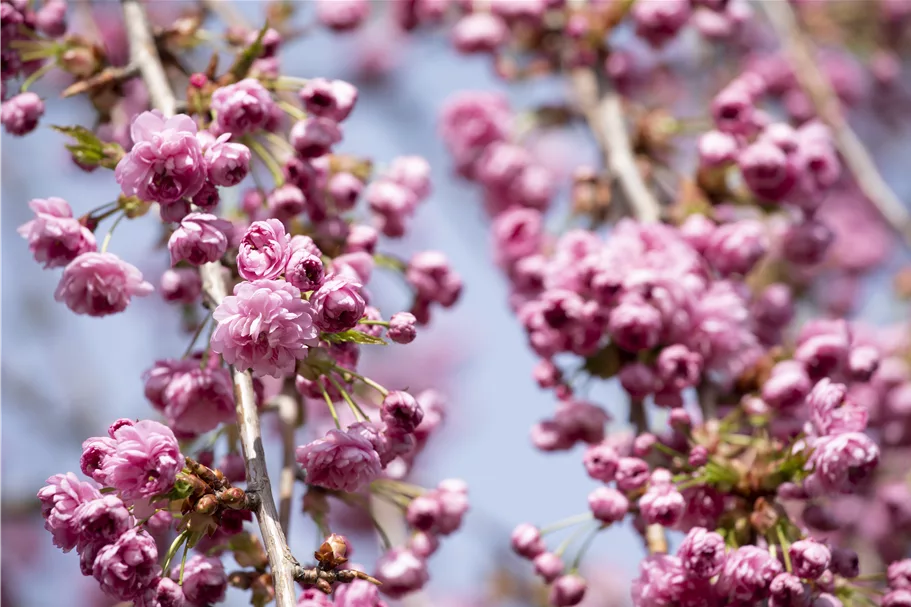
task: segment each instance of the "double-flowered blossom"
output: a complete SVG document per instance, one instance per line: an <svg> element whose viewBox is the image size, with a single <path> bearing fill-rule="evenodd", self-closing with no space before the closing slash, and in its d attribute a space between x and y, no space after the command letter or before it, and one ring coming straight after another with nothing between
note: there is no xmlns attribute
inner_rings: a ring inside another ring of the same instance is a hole
<svg viewBox="0 0 911 607"><path fill-rule="evenodd" d="M291 254L290 239L286 232L284 225L276 219L253 222L246 231L240 242L238 249L237 262L238 273L246 280L269 279L276 278L284 272Z"/></svg>
<svg viewBox="0 0 911 607"><path fill-rule="evenodd" d="M376 576L382 583L382 592L392 598L400 598L423 587L429 579L426 562L409 550L394 548L384 554L377 563L376 570Z"/></svg>
<svg viewBox="0 0 911 607"><path fill-rule="evenodd" d="M310 299L314 323L323 331L335 333L354 328L364 314L366 303L361 292L362 288L360 284L345 277L327 279L312 295Z"/></svg>
<svg viewBox="0 0 911 607"><path fill-rule="evenodd" d="M154 291L152 285L143 279L142 273L134 266L127 263L111 253L90 251L80 254L66 266L54 296L58 302L64 302L74 313L97 317L123 312L134 296L143 297Z"/></svg>
<svg viewBox="0 0 911 607"><path fill-rule="evenodd" d="M211 342L212 351L222 355L226 362L240 369L251 369L254 375L279 377L283 374L293 372L297 360L306 357L308 346L316 345L318 333L314 322L310 303L303 299L300 290L285 281L275 280L255 280L251 282L242 282L235 286L234 294L225 298L212 315L217 324ZM272 254L278 252L272 249L268 251L250 251L248 267L259 272L269 268L269 274L277 267L280 273L285 265L277 265Z"/></svg>
<svg viewBox="0 0 911 607"><path fill-rule="evenodd" d="M221 135L210 145L205 150L205 155L207 174L209 181L216 186L227 187L235 186L243 180L249 172L251 159L251 153L248 147L242 144L229 141L231 136L228 132Z"/></svg>
<svg viewBox="0 0 911 607"><path fill-rule="evenodd" d="M0 107L0 121L7 133L17 136L22 136L34 131L45 111L45 104L38 95L31 91L21 93L3 101Z"/></svg>
<svg viewBox="0 0 911 607"><path fill-rule="evenodd" d="M725 598L732 604L754 604L768 596L770 583L783 569L782 565L770 555L768 551L752 545L746 545L732 551L728 556L715 586L720 596Z"/></svg>
<svg viewBox="0 0 911 607"><path fill-rule="evenodd" d="M29 248L37 261L44 264L44 268L63 267L83 253L93 252L97 249L96 240L92 232L75 218L69 204L61 198L51 197L46 199L34 199L29 202L29 206L35 214L35 219L28 221L17 229L18 234L28 240Z"/></svg>
<svg viewBox="0 0 911 607"><path fill-rule="evenodd" d="M102 455L94 468L93 478L103 479L105 485L117 489L124 500L136 500L153 497L167 492L173 487L177 474L183 466L183 458L173 432L166 426L152 420L141 420L134 423L128 421L109 430L109 439L88 440L83 446L84 454L91 450ZM99 449L97 443L103 443L107 446Z"/></svg>
<svg viewBox="0 0 911 607"><path fill-rule="evenodd" d="M228 236L233 228L232 224L228 221L207 213L198 213L194 212L187 215L181 220L178 228L174 231L169 239L168 244L172 266L184 260L193 265L200 265L218 260L223 256L228 246Z"/></svg>
<svg viewBox="0 0 911 607"><path fill-rule="evenodd" d="M115 177L125 195L138 197L143 200L170 205L199 192L206 180L206 164L201 145L197 138L197 125L193 119L185 115L177 115L167 119L157 110L140 114L132 123L130 130L133 147L119 162L115 171Z"/></svg>
<svg viewBox="0 0 911 607"><path fill-rule="evenodd" d="M248 78L233 84L218 88L212 95L212 109L214 116L212 130L218 134L228 133L237 137L255 132L265 127L270 121L275 103L270 94L257 79Z"/></svg>
<svg viewBox="0 0 911 607"><path fill-rule="evenodd" d="M159 565L157 548L154 540L147 532L140 528L134 528L127 531L113 543L101 548L94 561L92 573L105 593L120 600L128 601L138 597L159 576L161 569Z"/></svg>
<svg viewBox="0 0 911 607"><path fill-rule="evenodd" d="M720 572L725 561L725 555L726 549L724 539L721 535L715 532L709 531L702 527L693 527L686 536L680 546L677 553L683 567L691 576L701 579L710 579Z"/></svg>
<svg viewBox="0 0 911 607"><path fill-rule="evenodd" d="M338 491L354 492L362 489L378 477L381 471L380 458L372 443L355 429L351 428L346 432L339 430L331 430L322 438L297 448L296 459L306 473L307 483Z"/></svg>
<svg viewBox="0 0 911 607"><path fill-rule="evenodd" d="M323 78L313 78L308 80L299 92L299 96L304 105L305 110L312 115L330 119L335 122L341 122L350 114L357 100L358 94L357 88L347 82L340 80L330 80Z"/></svg>
<svg viewBox="0 0 911 607"><path fill-rule="evenodd" d="M188 559L183 570L182 590L187 600L192 605L208 605L221 602L224 600L228 582L224 567L220 559L199 555L195 555Z"/></svg>
<svg viewBox="0 0 911 607"><path fill-rule="evenodd" d="M41 503L41 511L45 521L45 527L52 535L54 544L66 552L76 547L81 535L76 516L77 509L83 504L99 499L101 495L94 484L80 480L72 473L54 475L46 480L47 485L38 492L38 498Z"/></svg>

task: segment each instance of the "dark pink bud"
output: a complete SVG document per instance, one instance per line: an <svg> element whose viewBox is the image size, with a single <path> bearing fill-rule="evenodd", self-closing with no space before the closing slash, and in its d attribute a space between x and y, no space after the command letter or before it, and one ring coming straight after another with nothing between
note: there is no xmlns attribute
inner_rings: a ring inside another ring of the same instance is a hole
<svg viewBox="0 0 911 607"><path fill-rule="evenodd" d="M504 42L508 34L508 29L501 18L489 12L475 12L462 17L454 26L452 32L452 43L460 53L471 53L492 52Z"/></svg>
<svg viewBox="0 0 911 607"><path fill-rule="evenodd" d="M423 587L429 578L425 562L412 552L406 549L391 549L378 560L376 568L376 576L382 583L381 592L393 598L400 598Z"/></svg>
<svg viewBox="0 0 911 607"><path fill-rule="evenodd" d="M630 297L611 311L608 324L608 330L611 336L620 347L631 352L636 352L654 347L658 342L662 325L662 320L659 311L640 298Z"/></svg>
<svg viewBox="0 0 911 607"><path fill-rule="evenodd" d="M400 429L405 432L413 432L423 418L423 410L417 400L407 392L399 391L392 391L384 398L381 410L381 418L386 424Z"/></svg>
<svg viewBox="0 0 911 607"><path fill-rule="evenodd" d="M439 546L439 541L435 535L431 533L421 532L416 532L410 539L408 543L408 549L420 558L426 559L436 552Z"/></svg>
<svg viewBox="0 0 911 607"><path fill-rule="evenodd" d="M239 184L249 173L251 158L251 153L248 147L242 144L226 141L227 135L223 135L205 151L208 178L216 186L229 187Z"/></svg>
<svg viewBox="0 0 911 607"><path fill-rule="evenodd" d="M658 376L666 389L682 390L697 384L701 376L703 364L703 359L701 355L680 344L676 344L663 349L659 355L656 365Z"/></svg>
<svg viewBox="0 0 911 607"><path fill-rule="evenodd" d="M684 569L690 574L697 578L707 580L719 573L724 563L726 550L724 538L719 534L701 527L695 527L688 532L679 548L677 554L680 559Z"/></svg>
<svg viewBox="0 0 911 607"><path fill-rule="evenodd" d="M324 281L324 266L320 257L303 248L293 250L285 270L285 280L304 292L318 289Z"/></svg>
<svg viewBox="0 0 911 607"><path fill-rule="evenodd" d="M342 133L338 124L330 119L316 116L303 119L294 124L289 135L291 144L302 158L314 158L322 156L328 153L334 145L342 140Z"/></svg>
<svg viewBox="0 0 911 607"><path fill-rule="evenodd" d="M201 294L202 286L201 279L198 272L192 268L170 268L163 273L160 283L160 291L164 300L169 302L190 304L196 302Z"/></svg>
<svg viewBox="0 0 911 607"><path fill-rule="evenodd" d="M632 491L643 487L648 482L649 476L649 465L643 460L638 458L628 457L623 457L618 460L617 469L615 477L618 489L622 491Z"/></svg>
<svg viewBox="0 0 911 607"><path fill-rule="evenodd" d="M546 551L546 546L540 534L538 528L528 523L522 523L513 530L511 537L511 545L514 552L523 557L529 559L533 559Z"/></svg>
<svg viewBox="0 0 911 607"><path fill-rule="evenodd" d="M758 196L764 199L777 202L785 198L792 190L796 182L797 174L793 161L778 147L770 142L760 140L747 147L739 154L738 162L748 187Z"/></svg>
<svg viewBox="0 0 911 607"><path fill-rule="evenodd" d="M330 179L327 187L327 191L337 210L342 212L351 210L355 206L364 186L363 182L352 174L347 172L342 172L334 174Z"/></svg>
<svg viewBox="0 0 911 607"><path fill-rule="evenodd" d="M588 497L588 503L594 517L599 520L605 523L610 524L621 521L627 513L629 508L629 503L624 494L612 488L606 487L599 487L590 493Z"/></svg>
<svg viewBox="0 0 911 607"><path fill-rule="evenodd" d="M831 559L831 553L828 547L812 539L806 539L795 542L790 546L789 551L795 574L799 577L812 580L818 578L829 566Z"/></svg>
<svg viewBox="0 0 911 607"><path fill-rule="evenodd" d="M717 227L709 238L704 253L706 258L722 276L728 276L733 274L746 275L765 254L768 248L768 240L766 236L764 226L758 221L744 220Z"/></svg>
<svg viewBox="0 0 911 607"><path fill-rule="evenodd" d="M772 580L769 590L769 599L768 603L769 607L809 607L811 598L810 589L804 585L800 578L795 575L788 573L781 573Z"/></svg>
<svg viewBox="0 0 911 607"><path fill-rule="evenodd" d="M2 109L0 109L0 119L7 133L17 136L21 136L27 134L35 129L45 110L45 106L42 100L34 92L24 92L2 102Z"/></svg>
<svg viewBox="0 0 911 607"><path fill-rule="evenodd" d="M696 445L691 450L688 459L689 465L697 468L705 465L708 461L708 451L706 447L701 445Z"/></svg>
<svg viewBox="0 0 911 607"><path fill-rule="evenodd" d="M395 314L390 318L387 332L387 336L393 341L400 344L407 344L413 342L416 336L416 319L414 315L407 312L400 312Z"/></svg>
<svg viewBox="0 0 911 607"><path fill-rule="evenodd" d="M330 29L341 32L355 29L366 19L370 12L370 0L318 0L316 4L317 16L320 22Z"/></svg>
<svg viewBox="0 0 911 607"><path fill-rule="evenodd" d="M782 245L784 257L793 263L800 265L815 265L823 261L825 255L835 238L833 233L829 227L823 223L813 219L807 219L802 222L789 227L784 236Z"/></svg>
<svg viewBox="0 0 911 607"><path fill-rule="evenodd" d="M435 529L442 512L441 503L431 495L424 495L412 499L406 511L406 520L411 527L420 531L429 532Z"/></svg>
<svg viewBox="0 0 911 607"><path fill-rule="evenodd" d="M533 561L535 573L543 578L546 583L551 583L563 573L564 565L563 561L557 554L549 552L545 552L535 557Z"/></svg>
<svg viewBox="0 0 911 607"><path fill-rule="evenodd" d="M587 589L587 584L583 578L574 574L560 576L552 583L549 595L549 603L554 607L570 607L579 604L584 597Z"/></svg>
<svg viewBox="0 0 911 607"><path fill-rule="evenodd" d="M347 118L354 106L358 96L357 88L347 82L339 80L329 80L321 78L313 78L308 80L299 93L300 98L307 112L311 115L326 118L337 123Z"/></svg>
<svg viewBox="0 0 911 607"><path fill-rule="evenodd" d="M589 447L585 452L583 462L587 473L592 478L606 483L614 480L617 469L619 457L613 446L605 443L600 443Z"/></svg>
<svg viewBox="0 0 911 607"><path fill-rule="evenodd" d="M639 400L644 398L655 391L659 386L658 378L655 372L648 366L643 363L636 362L624 366L619 373L619 377L621 385L629 394L631 398Z"/></svg>

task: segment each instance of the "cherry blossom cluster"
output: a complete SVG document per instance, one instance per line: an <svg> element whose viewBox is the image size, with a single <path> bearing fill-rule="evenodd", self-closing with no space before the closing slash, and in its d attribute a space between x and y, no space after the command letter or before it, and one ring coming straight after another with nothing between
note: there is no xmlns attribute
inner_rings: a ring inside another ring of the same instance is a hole
<svg viewBox="0 0 911 607"><path fill-rule="evenodd" d="M89 438L83 445L82 470L93 481L82 481L73 473L53 475L38 493L46 528L52 535L54 544L66 553L75 548L79 555L82 574L95 578L107 595L122 601L131 601L138 606L179 605L202 606L223 600L228 583L224 568L220 560L197 554L184 561L179 570L162 567L154 535L169 528L172 515L164 508L155 507L155 502L166 498L173 492L184 463L177 440L169 428L155 421L118 420L110 428L106 437Z"/></svg>
<svg viewBox="0 0 911 607"><path fill-rule="evenodd" d="M858 557L833 518L847 495L864 495L874 486L883 443L881 429L870 425L886 343L869 337L865 327L833 319L795 323L802 290L825 273L836 251L836 232L845 204L826 209L836 189L854 187L843 175L832 131L810 111L780 121L759 107L760 102L804 95L793 72L749 56L746 69L708 101L713 129L697 138L695 172L681 174L692 186L667 201L661 223L622 218L602 233L599 227L630 191L619 182L631 176L581 167L573 174L571 214L588 218L594 228L580 229L572 216L558 223L571 226L554 234L547 217L562 208L554 195L559 186L523 142L529 127L542 129L587 120L597 139L606 135L583 108L537 108L516 115L499 93L457 93L442 110L440 130L460 175L481 185L483 205L491 217L493 257L510 282L510 304L540 361L532 372L537 383L557 396L556 412L532 428L532 444L544 451L568 450L582 442L584 469L601 486L588 496L589 513L543 529L523 523L513 533L513 548L549 586L552 605L576 605L587 589L578 567L593 537L630 516L651 553L631 591L634 604L648 607L671 604L832 604L871 592L858 577ZM452 30L459 50L493 52L499 74L506 80L535 76L535 70L509 71L499 49L511 43L530 67L546 53L573 58L561 66L576 73L588 66L604 70L593 79L625 92L647 90L647 83L630 81L622 48L604 47L602 38L568 37L550 46L516 45L518 27L536 23L534 14L507 17L498 8L466 15ZM633 108L641 118L626 144L634 150L647 187L660 191L659 171L666 171L674 118L659 120ZM650 45L661 47L687 23L691 2L638 2L629 13L629 27ZM628 396L633 436L606 435L612 413L580 396L584 378L617 380ZM687 568L688 551L701 551L705 542L716 552L701 574ZM579 527L558 549L550 551L541 536L570 525ZM621 28L622 13L606 26L583 9L574 15L583 27ZM676 557L667 556L666 530L689 532ZM735 3L699 4L698 13L738 10ZM564 559L571 545L587 531L588 537L571 561ZM541 174L537 192L528 191L529 175ZM668 424L663 433L650 430L656 416ZM699 29L712 36L704 16ZM578 50L591 44L589 57ZM801 565L811 557L816 568Z"/></svg>
<svg viewBox="0 0 911 607"><path fill-rule="evenodd" d="M120 110L94 132L80 127L54 127L71 138L72 159L83 170L110 169L121 193L116 200L77 217L68 202L55 197L30 201L35 218L19 228L35 259L46 268L64 268L55 297L77 314L99 317L125 312L134 297L150 296L155 289L136 267L108 251L118 224L157 213L171 265L159 280L162 299L182 308L192 339L183 357L158 360L143 374L145 397L165 422L119 420L107 436L88 439L83 445L82 470L93 481L80 481L73 474L53 476L39 494L48 530L62 550L78 549L84 574L93 575L107 595L145 607L207 605L222 601L228 585L250 591L255 605L276 599L274 557L243 523L263 514L258 486L242 490L250 463L241 453L237 425L245 423L236 386L239 376L252 375L254 405L263 417L278 410L281 398L291 398L297 411L318 409L317 419L332 419L334 429L315 428L313 441L295 447L299 478L312 492L371 510L369 499L391 499L414 533L406 546L387 545L372 577L358 567L344 569L347 539L329 533L328 519L303 506L329 537L315 569L295 565L294 578L306 588L301 604L385 605L378 592L397 598L421 588L429 578L425 561L437 548L440 537L456 532L468 507L466 484L452 479L429 491L405 481L408 472L442 418L439 394L390 390L357 371L362 345L411 344L435 307L448 308L458 301L463 283L440 251L423 251L403 260L379 251L380 237L404 238L419 205L431 195L430 166L418 156L399 156L376 175L369 159L333 152L359 96L357 87L340 80L283 77L277 57L285 35L268 26L256 31L230 27L223 40L236 51L232 67L219 75L215 64L187 78L183 112L172 114L135 93L120 100ZM399 274L412 292L410 308L385 317L373 304L367 285L378 266ZM142 85L99 54L97 69L80 76L67 92ZM50 3L37 12L3 2L4 35L35 23L60 3ZM4 102L3 122L8 131L24 135L38 123L16 98ZM115 218L99 248L95 235L102 221ZM208 37L199 20L179 35ZM231 554L241 570L227 573L219 557ZM42 73L62 65L61 56L48 54ZM4 46L4 82L21 74L17 68L8 75ZM227 451L213 468L216 448L221 442ZM50 37L48 24L36 27ZM32 35L33 44L51 44Z"/></svg>

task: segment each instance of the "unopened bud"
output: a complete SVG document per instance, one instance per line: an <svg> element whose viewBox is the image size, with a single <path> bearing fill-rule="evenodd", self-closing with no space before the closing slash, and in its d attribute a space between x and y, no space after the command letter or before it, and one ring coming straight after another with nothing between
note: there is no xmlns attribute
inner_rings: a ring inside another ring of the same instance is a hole
<svg viewBox="0 0 911 607"><path fill-rule="evenodd" d="M195 510L197 513L204 514L212 514L218 509L218 500L213 494L206 494L196 503Z"/></svg>
<svg viewBox="0 0 911 607"><path fill-rule="evenodd" d="M242 509L246 503L246 495L243 489L234 487L226 490L220 494L220 501L226 506L233 509Z"/></svg>

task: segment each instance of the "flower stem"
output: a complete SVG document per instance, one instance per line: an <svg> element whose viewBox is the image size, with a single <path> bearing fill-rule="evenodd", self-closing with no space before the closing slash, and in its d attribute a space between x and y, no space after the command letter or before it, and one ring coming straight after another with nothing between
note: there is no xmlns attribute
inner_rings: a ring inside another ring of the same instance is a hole
<svg viewBox="0 0 911 607"><path fill-rule="evenodd" d="M211 317L211 314L207 314L203 320L199 324L192 337L190 342L185 351L181 359L187 359L191 353L203 330L208 323Z"/></svg>
<svg viewBox="0 0 911 607"><path fill-rule="evenodd" d="M20 92L23 93L27 91L30 86L57 66L55 61L50 61L46 63L27 78L20 87Z"/></svg>
<svg viewBox="0 0 911 607"><path fill-rule="evenodd" d="M258 141L248 136L244 141L257 155L263 162L269 171L275 183L276 188L284 184L284 176L281 167L271 153Z"/></svg>
<svg viewBox="0 0 911 607"><path fill-rule="evenodd" d="M334 404L331 399L325 386L324 382L321 382L321 389L325 400L328 406L331 415L336 425L337 429L341 430L341 425Z"/></svg>
<svg viewBox="0 0 911 607"><path fill-rule="evenodd" d="M357 421L369 421L369 418L353 400L350 395L338 381L330 375L326 375L326 376L336 389L339 390L355 417Z"/></svg>
<svg viewBox="0 0 911 607"><path fill-rule="evenodd" d="M305 112L296 106L287 101L283 100L279 100L278 105L292 118L296 120L304 120L307 116Z"/></svg>
<svg viewBox="0 0 911 607"><path fill-rule="evenodd" d="M333 365L332 369L343 376L346 374L358 379L378 392L385 398L390 393L387 389L373 380L343 367Z"/></svg>
<svg viewBox="0 0 911 607"><path fill-rule="evenodd" d="M162 568L165 572L166 576L169 570L170 563L180 546L187 540L189 535L187 531L184 531L177 536L170 546L166 554Z"/></svg>
<svg viewBox="0 0 911 607"><path fill-rule="evenodd" d="M776 525L776 531L781 547L787 572L791 573L793 571L789 551L789 547L790 545L785 536L782 525Z"/></svg>
<svg viewBox="0 0 911 607"><path fill-rule="evenodd" d="M589 531L589 534L584 541L572 563L570 570L572 572L577 572L582 559L587 552L594 540L601 531L606 528L606 524L601 524Z"/></svg>
<svg viewBox="0 0 911 607"><path fill-rule="evenodd" d="M580 526L562 542L554 552L558 556L562 556L565 551L571 546L573 542L581 536L586 530L586 526Z"/></svg>
<svg viewBox="0 0 911 607"><path fill-rule="evenodd" d="M178 583L182 586L183 581L184 573L189 547L189 541L184 543L184 550L179 573L179 579Z"/></svg>
<svg viewBox="0 0 911 607"><path fill-rule="evenodd" d="M586 513L570 517L562 520L540 529L540 533L542 536L553 532L591 520L593 517L590 511Z"/></svg>
<svg viewBox="0 0 911 607"><path fill-rule="evenodd" d="M359 324L366 325L375 325L388 327L390 322L383 320L360 319Z"/></svg>
<svg viewBox="0 0 911 607"><path fill-rule="evenodd" d="M108 247L114 231L119 224L126 215L125 213L118 217L112 225L105 237L103 241L101 249L101 253L105 253Z"/></svg>

